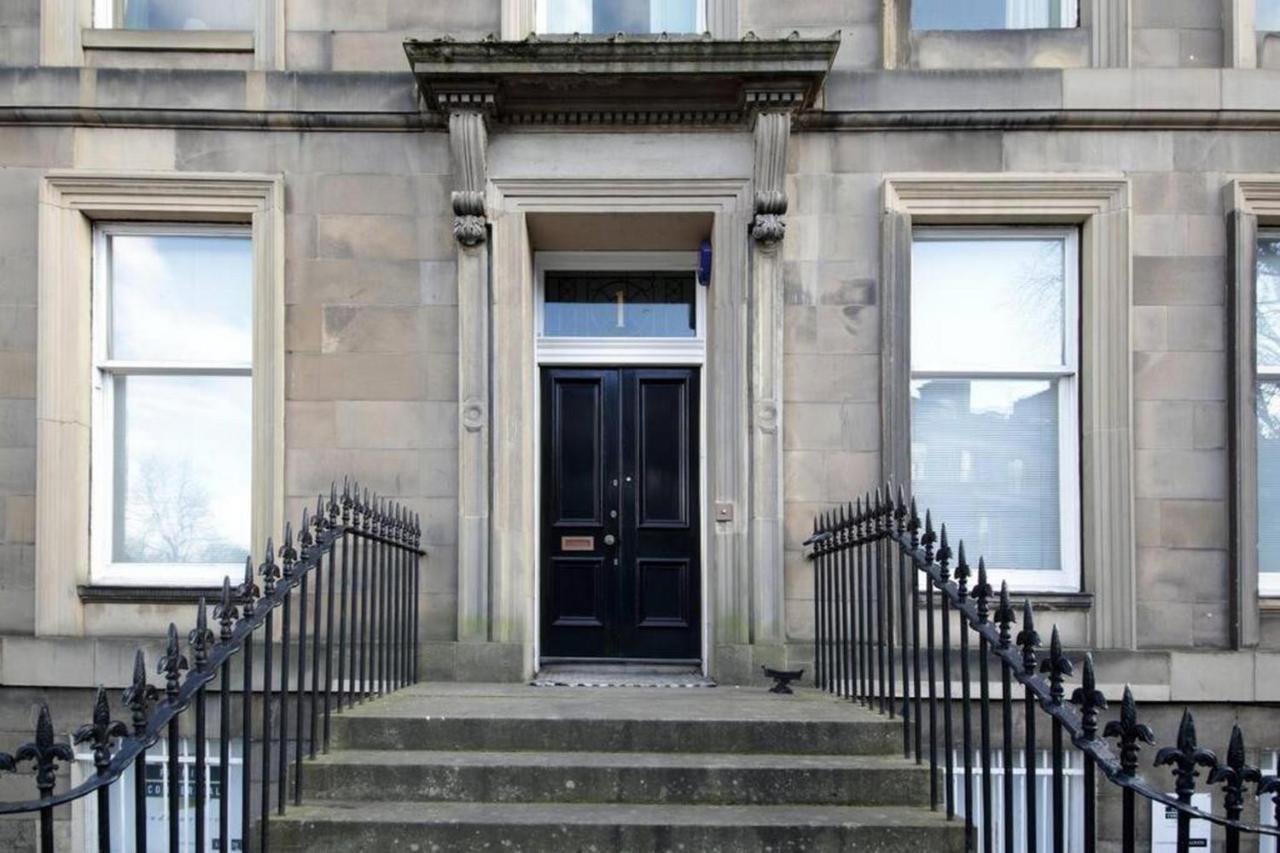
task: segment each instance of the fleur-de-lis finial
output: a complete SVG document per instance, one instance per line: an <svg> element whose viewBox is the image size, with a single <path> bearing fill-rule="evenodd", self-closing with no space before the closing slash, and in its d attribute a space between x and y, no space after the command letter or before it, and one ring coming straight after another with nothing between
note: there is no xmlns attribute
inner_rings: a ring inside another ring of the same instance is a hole
<svg viewBox="0 0 1280 853"><path fill-rule="evenodd" d="M74 757L70 745L56 741L48 705L42 701L38 712L35 739L19 748L13 757L15 762L32 761L36 772L36 784L42 798L52 795L56 782L57 761L72 762Z"/></svg>
<svg viewBox="0 0 1280 853"><path fill-rule="evenodd" d="M299 548L294 551L291 528L287 526L286 530L285 549L282 550L283 574L286 579L291 578L295 571L294 563L300 559L306 561L312 543L309 508L304 507L299 532ZM292 553L286 553L286 549Z"/></svg>
<svg viewBox="0 0 1280 853"><path fill-rule="evenodd" d="M913 553L919 549L921 542L920 538L921 522L918 512L916 500L913 495L909 502L907 528L909 535L911 548Z"/></svg>
<svg viewBox="0 0 1280 853"><path fill-rule="evenodd" d="M905 495L905 490L901 483L898 483L897 494L894 510L894 528L896 533L900 535L907 529L907 520L908 512Z"/></svg>
<svg viewBox="0 0 1280 853"><path fill-rule="evenodd" d="M165 653L158 662L157 673L165 676L165 693L169 702L175 701L178 691L181 672L189 668L188 660L181 652L176 625L171 622L168 629L168 635Z"/></svg>
<svg viewBox="0 0 1280 853"><path fill-rule="evenodd" d="M857 497L850 513L851 529L850 527L851 541L855 544L862 543L864 536L863 526L864 520L863 506L861 497Z"/></svg>
<svg viewBox="0 0 1280 853"><path fill-rule="evenodd" d="M923 535L920 541L923 546L925 559L926 564L932 564L934 560L934 545L937 540L936 532L934 532L931 514L931 510L926 510Z"/></svg>
<svg viewBox="0 0 1280 853"><path fill-rule="evenodd" d="M279 567L275 562L275 551L272 539L268 537L265 558L259 569L263 579L263 597L271 597L274 593L277 581L281 576Z"/></svg>
<svg viewBox="0 0 1280 853"><path fill-rule="evenodd" d="M1065 677L1073 674L1073 666L1070 660L1063 655L1058 626L1055 624L1051 629L1050 653L1040 664L1040 672L1048 675L1050 686L1050 694L1053 704L1058 705L1062 704L1065 694L1063 683Z"/></svg>
<svg viewBox="0 0 1280 853"><path fill-rule="evenodd" d="M1234 725L1231 733L1225 763L1217 763L1210 772L1207 780L1210 785L1219 784L1223 786L1224 797L1223 802L1228 820L1239 820L1242 816L1245 799L1244 787L1246 783L1258 784L1263 777L1259 770L1247 764L1243 735L1238 725Z"/></svg>
<svg viewBox="0 0 1280 853"><path fill-rule="evenodd" d="M969 594L975 602L979 625L986 624L989 618L990 608L990 600L993 590L989 582L984 560L981 556L978 563L977 579Z"/></svg>
<svg viewBox="0 0 1280 853"><path fill-rule="evenodd" d="M958 596L962 602L968 596L967 585L971 570L966 557L963 539L958 544L957 559L957 563L954 574L957 585Z"/></svg>
<svg viewBox="0 0 1280 853"><path fill-rule="evenodd" d="M226 644L231 638L234 622L239 614L232 595L229 576L224 576L219 603L214 607L213 618L219 622L219 641Z"/></svg>
<svg viewBox="0 0 1280 853"><path fill-rule="evenodd" d="M188 643L192 647L194 668L201 671L207 663L209 646L213 643L213 635L207 624L207 606L204 596L200 596L198 603L196 627L188 634Z"/></svg>
<svg viewBox="0 0 1280 853"><path fill-rule="evenodd" d="M318 545L320 535L325 527L326 519L324 500L323 495L319 494L317 496L315 513L312 520L312 524L314 531L314 539Z"/></svg>
<svg viewBox="0 0 1280 853"><path fill-rule="evenodd" d="M100 685L97 689L91 723L80 727L73 735L73 740L76 744L87 742L92 746L94 764L99 775L104 775L108 770L112 753L111 742L115 739L125 737L129 731L123 722L111 720L110 707L106 690Z"/></svg>
<svg viewBox="0 0 1280 853"><path fill-rule="evenodd" d="M260 592L254 581L254 569L252 557L246 555L244 576L241 584L237 587L236 598L242 603L241 618L246 619L252 617L255 608L254 601Z"/></svg>
<svg viewBox="0 0 1280 853"><path fill-rule="evenodd" d="M1156 741L1150 727L1137 721L1137 709L1130 686L1126 684L1121 702L1119 718L1108 722L1104 729L1103 737L1117 739L1119 748L1122 774L1129 777L1135 776L1137 772L1140 743L1152 744Z"/></svg>
<svg viewBox="0 0 1280 853"><path fill-rule="evenodd" d="M1083 664L1082 684L1073 691L1070 701L1081 709L1082 734L1085 740L1096 740L1099 715L1099 711L1108 707L1104 695L1097 689L1094 665L1091 653L1086 653Z"/></svg>
<svg viewBox="0 0 1280 853"><path fill-rule="evenodd" d="M344 475L344 479L341 500L341 512L342 522L345 527L350 525L353 503L351 493L350 482L347 476Z"/></svg>
<svg viewBox="0 0 1280 853"><path fill-rule="evenodd" d="M328 518L326 522L326 527L331 528L336 527L339 522L341 507L336 486L336 481L332 482L328 504Z"/></svg>
<svg viewBox="0 0 1280 853"><path fill-rule="evenodd" d="M1002 581L999 598L999 602L994 615L995 621L999 627L999 648L1008 650L1012 644L1012 632L1011 627L1015 617L1015 613L1010 598L1007 581Z"/></svg>
<svg viewBox="0 0 1280 853"><path fill-rule="evenodd" d="M939 542L936 557L940 572L939 571L941 582L944 586L949 580L949 562L953 553L948 543L948 538L946 525L942 524L940 529Z"/></svg>
<svg viewBox="0 0 1280 853"><path fill-rule="evenodd" d="M133 673L130 685L123 691L122 700L124 705L129 708L135 736L140 736L145 732L151 709L159 695L158 689L148 683L144 653L140 648L135 654Z"/></svg>
<svg viewBox="0 0 1280 853"><path fill-rule="evenodd" d="M1195 780L1198 776L1197 766L1212 767L1217 764L1217 758L1212 752L1198 747L1194 721L1189 709L1184 709L1177 735L1177 745L1160 749L1157 753L1154 764L1158 767L1167 765L1171 767L1175 782L1175 790L1182 802L1189 802L1195 788Z"/></svg>
<svg viewBox="0 0 1280 853"><path fill-rule="evenodd" d="M1034 626L1033 610L1029 599L1024 600L1022 627L1016 639L1017 643L1022 650L1023 666L1025 674L1030 675L1036 674L1038 661L1036 651L1042 641Z"/></svg>

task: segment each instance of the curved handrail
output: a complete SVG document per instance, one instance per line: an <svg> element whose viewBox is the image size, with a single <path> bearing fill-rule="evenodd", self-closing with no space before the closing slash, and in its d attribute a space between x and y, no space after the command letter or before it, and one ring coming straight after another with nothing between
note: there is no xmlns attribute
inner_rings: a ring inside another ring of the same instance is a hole
<svg viewBox="0 0 1280 853"><path fill-rule="evenodd" d="M319 496L314 517L303 511L299 546L295 551L291 526L287 526L279 553L268 538L264 561L257 566L267 589L260 596L255 581L255 563L247 556L243 582L233 588L230 576L224 578L220 599L213 612L222 625L221 636L215 641L206 621L208 603L203 596L198 604L196 628L189 637L195 660L180 682L177 677L185 666L175 624L169 625L167 658L174 659L163 671L169 682L163 694L148 683L142 650L137 651L132 691L142 704L125 703L135 710L133 732L121 735L124 725L110 720L110 707L100 686L93 724L77 731L76 740L93 740L96 772L79 784L59 792L54 791L54 762L72 760L65 743L56 740L47 705L41 705L35 740L12 755L0 752L0 769L15 772L20 761L33 762L41 796L32 800L0 802L0 816L40 812L44 834L53 809L96 793L101 796L165 736L171 724L203 698L203 689L220 677L227 678L229 660L242 653L256 632L270 625L272 614L283 605L286 615L291 594L300 587L305 598L307 577L317 575L317 614L319 605L321 568L328 559L329 596L332 607L336 544L362 541L369 546L391 546L383 553L422 556L420 518L399 505L356 490L354 498L345 477L341 499L334 484L327 503ZM394 565L390 556L380 569L404 568L402 575L382 574L377 583L387 582L387 592L399 595L417 589L410 562ZM383 619L402 619L399 628L409 630L408 606L399 598L389 606L402 608L397 614L383 613ZM356 631L353 618L349 689L355 683ZM261 692L292 691L282 678L279 686L264 682ZM344 547L343 577L345 584L348 553ZM202 727L202 704L196 731ZM401 675L409 669L400 659ZM373 572L363 577L371 585ZM356 591L342 589L344 597ZM311 691L318 690L313 676ZM333 629L332 609L328 628ZM221 691L234 690L227 683Z"/></svg>
<svg viewBox="0 0 1280 853"><path fill-rule="evenodd" d="M1006 586L1002 586L1000 601L1006 623L1000 626L983 615L991 598L990 587L967 593L946 572L945 563L950 557L944 526L939 551L932 550L937 539L930 514L925 514L923 539L920 535L921 521L914 499L908 502L900 491L897 500L880 497L893 491L866 495L855 503L815 518L813 534L803 544L811 548L811 560L880 541L890 541L915 571L925 576L931 589L946 596L948 607L959 612L964 628L984 640L987 650L1033 699L1036 706L1061 726L1073 747L1085 755L1110 783L1173 809L1183 815L1242 833L1280 838L1280 827L1255 823L1202 810L1154 785L1117 755L1109 742L1095 733L1088 732L1083 714L1073 701L1064 701L1044 676L1027 670L1027 654L1039 647L1038 637L1022 648L1009 640L1013 617ZM1220 781L1225 770L1237 774L1237 791L1247 781L1255 784L1258 796L1280 791L1280 777L1264 777L1256 770L1243 766L1243 741L1239 745L1240 758L1229 754L1226 764L1211 753L1196 750L1193 726L1187 744L1180 729L1178 746L1159 751L1159 756L1189 748L1210 772L1210 784ZM1136 727L1136 705L1127 686L1121 710ZM1085 653L1086 689L1092 690L1092 654ZM904 632L903 690L907 681ZM1181 727L1186 730L1191 719L1188 712ZM980 564L980 576L985 586L985 571ZM1234 731L1232 750L1240 732ZM1056 644L1051 654L1061 654ZM1106 706L1094 704L1094 712ZM967 579L970 566L963 566ZM1023 612L1030 614L1029 601Z"/></svg>

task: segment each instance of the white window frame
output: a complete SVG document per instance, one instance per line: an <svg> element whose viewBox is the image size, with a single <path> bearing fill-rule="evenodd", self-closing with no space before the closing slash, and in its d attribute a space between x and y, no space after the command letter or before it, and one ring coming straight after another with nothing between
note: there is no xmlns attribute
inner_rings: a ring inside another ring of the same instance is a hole
<svg viewBox="0 0 1280 853"><path fill-rule="evenodd" d="M547 0L533 0L534 8L535 32L539 34L553 34L568 35L563 33L549 33L547 26ZM697 0L697 15L695 29L687 35L702 33L707 29L707 8L708 0ZM611 33L592 33L599 35L611 35ZM98 0L98 2L111 2L111 0ZM677 33L683 36L687 33Z"/></svg>
<svg viewBox="0 0 1280 853"><path fill-rule="evenodd" d="M93 234L92 311L93 394L91 431L90 522L91 583L106 585L153 586L185 585L216 586L228 575L237 576L240 563L119 563L112 560L115 504L114 435L114 377L137 375L194 376L254 376L254 362L178 362L154 360L118 360L109 358L111 281L108 244L111 237L123 235L172 236L236 236L254 239L249 225L106 222L95 225ZM252 513L252 498L245 500L245 513Z"/></svg>
<svg viewBox="0 0 1280 853"><path fill-rule="evenodd" d="M1280 597L1280 572L1272 571L1264 571L1259 558L1258 563L1258 593L1260 597ZM1264 367L1258 364L1256 347L1255 345L1254 360L1254 388L1264 383L1280 385L1280 366L1270 366ZM1265 239L1280 239L1280 227L1265 226L1258 229L1255 239L1255 244ZM1255 409L1252 427L1256 432L1258 428L1258 413ZM1256 292L1254 317L1255 329L1257 320ZM1258 464L1257 453L1252 463L1256 469ZM1256 405L1260 406L1260 396L1255 394L1255 400L1259 401ZM1256 250L1254 256L1254 264L1258 264ZM1256 269L1252 280L1257 281ZM1258 547L1256 542L1253 547Z"/></svg>
<svg viewBox="0 0 1280 853"><path fill-rule="evenodd" d="M691 337L553 337L544 335L545 297L545 275L547 271L688 271L696 275L699 261L697 252L540 252L535 255L535 354L537 363L545 365L596 365L604 363L622 363L642 365L699 365L705 363L706 345L707 287L695 283L695 335Z"/></svg>
<svg viewBox="0 0 1280 853"><path fill-rule="evenodd" d="M915 227L911 234L913 250L919 234L928 234L927 239L1025 239L1060 238L1065 240L1065 284L1063 321L1064 357L1062 364L1002 369L958 364L918 371L910 355L910 380L943 379L1054 381L1058 385L1059 452L1060 570L988 569L993 585L1005 579L1012 590L1036 592L1077 592L1081 584L1081 495L1079 403L1080 367L1079 312L1080 308L1079 229L1073 226L934 226L923 224ZM953 541L958 541L965 531L954 531Z"/></svg>

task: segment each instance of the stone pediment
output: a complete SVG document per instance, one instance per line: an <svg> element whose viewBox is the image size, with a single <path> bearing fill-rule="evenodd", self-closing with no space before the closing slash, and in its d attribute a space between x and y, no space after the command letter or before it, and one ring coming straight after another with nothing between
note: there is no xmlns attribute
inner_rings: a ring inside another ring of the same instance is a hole
<svg viewBox="0 0 1280 853"><path fill-rule="evenodd" d="M817 99L840 44L839 32L823 38L760 39L752 35L732 42L696 36L607 36L531 37L514 43L490 39L465 42L448 39L405 41L405 50L427 109L442 112L463 108L483 109L500 123L538 125L735 124L756 108L798 110L811 108Z"/></svg>

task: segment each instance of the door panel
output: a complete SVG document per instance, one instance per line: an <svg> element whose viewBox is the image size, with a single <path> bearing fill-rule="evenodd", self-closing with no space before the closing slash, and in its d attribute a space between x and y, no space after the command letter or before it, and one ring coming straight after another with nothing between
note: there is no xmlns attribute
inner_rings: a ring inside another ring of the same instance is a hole
<svg viewBox="0 0 1280 853"><path fill-rule="evenodd" d="M545 368L542 374L543 423L542 530L542 651L547 657L584 657L697 659L700 648L700 546L698 476L698 370L686 368L635 368L589 369Z"/></svg>

